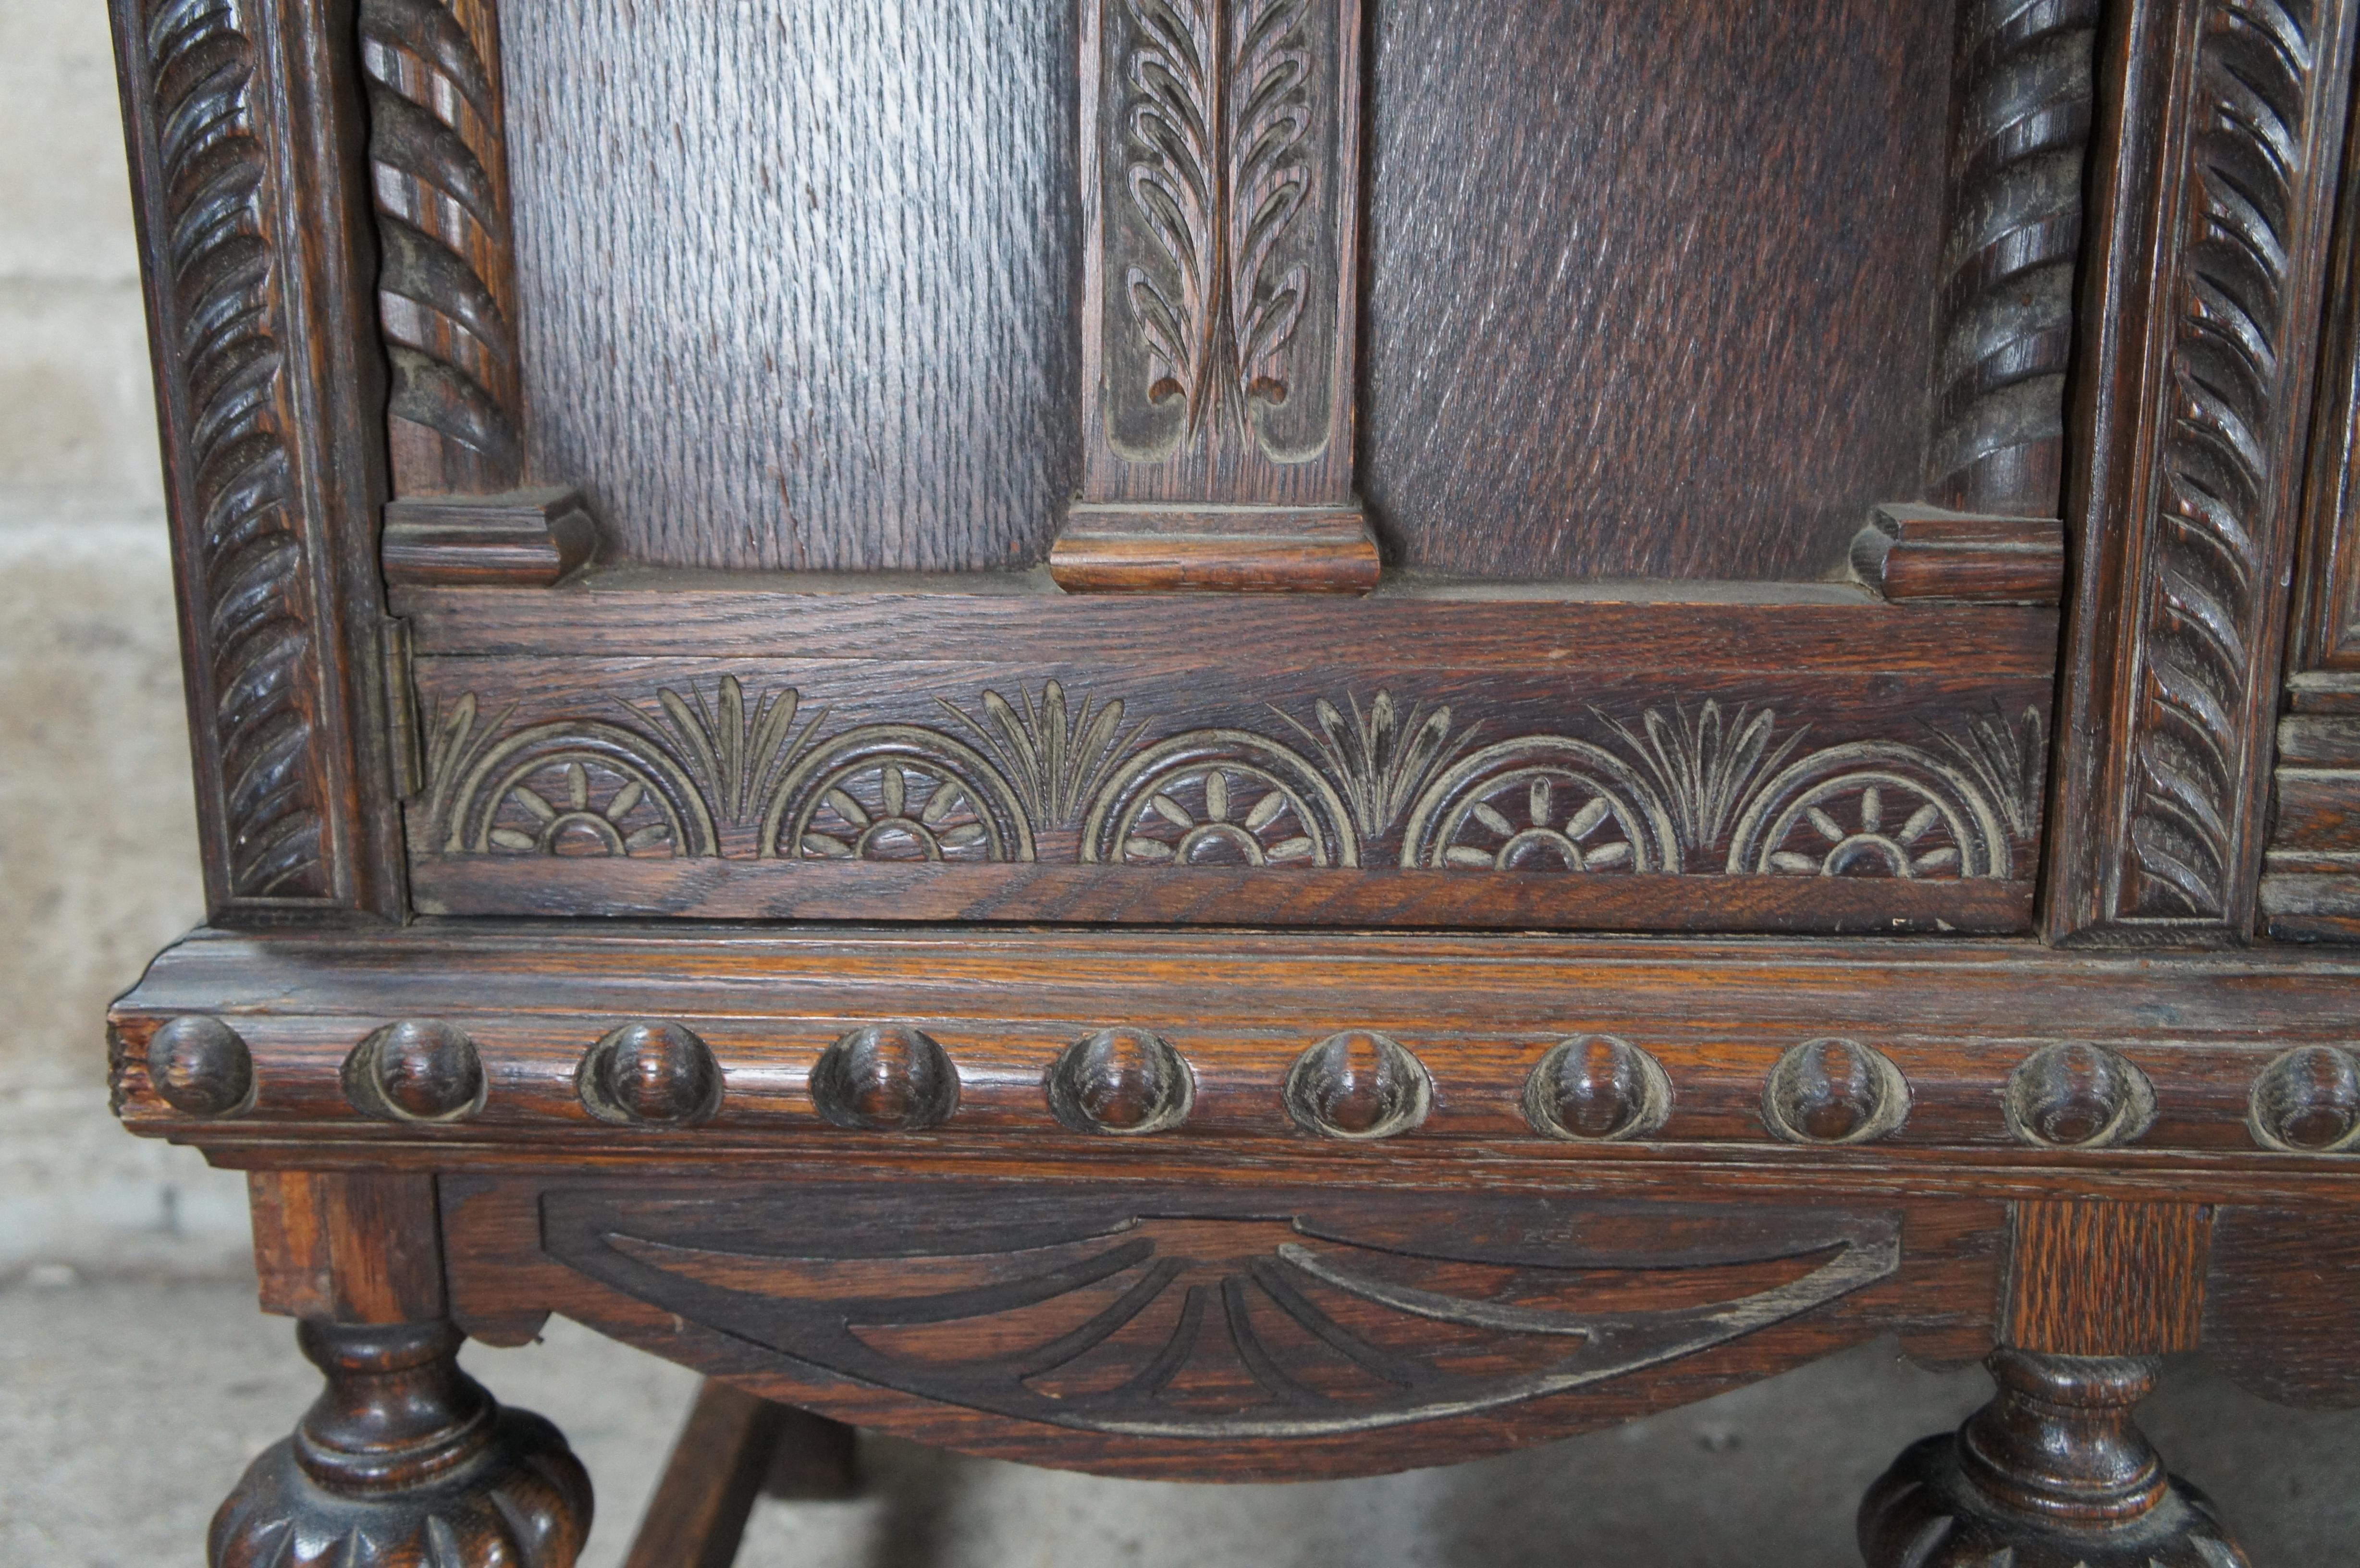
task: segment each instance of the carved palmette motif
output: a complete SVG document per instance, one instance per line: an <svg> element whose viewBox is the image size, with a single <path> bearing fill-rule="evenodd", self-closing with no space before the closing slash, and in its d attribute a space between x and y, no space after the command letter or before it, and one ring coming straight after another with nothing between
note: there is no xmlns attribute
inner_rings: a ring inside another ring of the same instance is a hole
<svg viewBox="0 0 2360 1568"><path fill-rule="evenodd" d="M1856 740L1812 748L1769 709L1652 708L1627 724L1598 714L1589 735L1520 735L1484 745L1445 707L1399 702L1391 692L1313 702L1309 724L1282 712L1283 726L1185 728L1158 736L1121 702L1076 701L1056 681L1012 697L989 689L968 706L943 701L944 726L873 722L834 726L790 688L751 697L734 676L709 689L660 690L651 702L615 701L609 718L515 724L512 710L487 722L472 695L429 720L427 815L432 843L442 855L519 854L973 864L1059 861L1151 868L1383 868L1546 875L1693 874L2005 881L2027 876L2038 828L2046 744L2039 713L1972 714L1912 740Z"/></svg>

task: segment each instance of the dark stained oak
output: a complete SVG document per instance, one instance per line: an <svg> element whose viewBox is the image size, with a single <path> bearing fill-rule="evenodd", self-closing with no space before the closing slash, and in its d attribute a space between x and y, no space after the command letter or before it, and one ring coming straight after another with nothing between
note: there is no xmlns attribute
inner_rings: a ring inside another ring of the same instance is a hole
<svg viewBox="0 0 2360 1568"><path fill-rule="evenodd" d="M383 1568L570 1568L588 1533L594 1510L589 1478L555 1428L530 1412L503 1409L456 1365L461 1334L442 1321L356 1328L307 1321L298 1328L299 1344L326 1377L327 1388L291 1437L263 1452L213 1520L207 1561L216 1568L300 1568L349 1562L355 1542L366 1542L366 1562Z"/></svg>
<svg viewBox="0 0 2360 1568"><path fill-rule="evenodd" d="M508 4L502 20L530 479L581 487L618 560L759 570L978 569L1041 561L1078 476L1076 201L1073 6L1024 0L779 0L716 8L595 0L586 5Z"/></svg>
<svg viewBox="0 0 2360 1568"><path fill-rule="evenodd" d="M1404 0L1375 6L1360 480L1390 558L1411 567L1481 576L1818 578L1836 561L1874 504L1923 495L1935 302L1941 268L1951 25L1947 6L1870 0L1626 0L1568 6L1552 0Z"/></svg>
<svg viewBox="0 0 2360 1568"><path fill-rule="evenodd" d="M2315 341L2351 72L2353 7L2344 0L2316 0L2250 13L2227 0L2166 0L2119 15L2102 52L2100 99L2116 105L2103 131L2090 231L2105 256L2092 274L2071 437L2084 454L2066 494L2078 565L2060 701L2057 816L2086 824L2052 858L2043 931L2050 940L2136 943L2248 941L2255 928L2270 756L2317 356ZM2185 82L2188 103L2159 88Z"/></svg>
<svg viewBox="0 0 2360 1568"><path fill-rule="evenodd" d="M2158 1366L2152 1358L2060 1356L2006 1349L1990 1358L1999 1393L1953 1435L1931 1437L1908 1451L1869 1493L1859 1517L1859 1540L1869 1568L2247 1568L2247 1561L2202 1494L2166 1474L2162 1460L2132 1420L2132 1408L2153 1386Z"/></svg>
<svg viewBox="0 0 2360 1568"><path fill-rule="evenodd" d="M387 505L382 546L383 574L390 586L487 586L543 587L554 584L590 560L597 547L597 527L574 491L546 488L465 497L398 500Z"/></svg>
<svg viewBox="0 0 2360 1568"><path fill-rule="evenodd" d="M125 0L113 6L180 602L181 634L210 914L223 923L271 924L349 914L399 919L404 910L381 658L373 515L388 486L367 215L369 201L351 6Z"/></svg>
<svg viewBox="0 0 2360 1568"><path fill-rule="evenodd" d="M1121 1475L1254 1482L1384 1472L1516 1448L1708 1397L1885 1334L1929 1365L1991 1364L1994 1403L1902 1457L1861 1516L1870 1568L2244 1568L2233 1538L2136 1431L2157 1356L2201 1352L2275 1399L2351 1403L2360 1269L2360 677L2351 657L2360 163L2346 158L2357 0L842 0L651 6L630 0L112 0L146 275L212 925L165 952L108 1016L109 1083L122 1121L248 1174L262 1307L295 1318L328 1391L224 1505L217 1564L570 1568L591 1502L563 1441L457 1371L459 1334L518 1345L559 1312L708 1377L634 1561L726 1563L759 1486L841 1495L857 1424L985 1455Z"/></svg>
<svg viewBox="0 0 2360 1568"><path fill-rule="evenodd" d="M2062 525L2053 519L1983 517L1915 506L1881 505L1852 541L1849 560L1854 574L1889 601L1950 600L1992 603L2055 604L2063 596L2065 564Z"/></svg>

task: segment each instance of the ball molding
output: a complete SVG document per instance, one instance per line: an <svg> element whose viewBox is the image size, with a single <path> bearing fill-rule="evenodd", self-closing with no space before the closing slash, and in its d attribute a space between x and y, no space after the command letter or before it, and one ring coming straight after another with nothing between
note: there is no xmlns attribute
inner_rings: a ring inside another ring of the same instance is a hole
<svg viewBox="0 0 2360 1568"><path fill-rule="evenodd" d="M1939 1127L1908 1141L1968 1147L2005 1138L2030 1149L2083 1154L2158 1148L2146 1141L2176 1093L2114 1049L2088 1041L1985 1045L1990 1065L1964 1083L1953 1068L1927 1090L1879 1045L1832 1035L1789 1046L1751 1087L1666 1047L1646 1048L1622 1033L1576 1033L1542 1049L1528 1069L1491 1057L1474 1067L1448 1038L1406 1042L1377 1030L1344 1029L1288 1056L1285 1045L1223 1074L1215 1127L1200 1128L1200 1080L1186 1037L1119 1024L1085 1032L1026 1068L1003 1040L985 1044L967 1070L985 1101L983 1128L1024 1131L1028 1099L1037 1123L1094 1137L1164 1138L1200 1131L1286 1134L1371 1143L1419 1133L1448 1094L1459 1119L1443 1136L1508 1138L1505 1111L1533 1138L1579 1145L1744 1142L1727 1128L1741 1114L1780 1142L1833 1148L1889 1140L1928 1107ZM617 1130L743 1137L789 1128L808 1114L846 1130L922 1133L952 1122L964 1105L959 1044L902 1022L869 1024L844 1032L815 1058L805 1081L808 1107L767 1090L735 1098L726 1091L730 1072L776 1079L776 1055L707 1041L678 1020L631 1019L569 1058L562 1098L550 1094L543 1051L486 1051L462 1028L434 1018L403 1020L371 1030L344 1056L333 1083L354 1115L397 1125L442 1125L478 1119L505 1083L492 1126L603 1124ZM123 1026L114 1062L118 1105L171 1125L319 1123L317 1033L306 1024L282 1055L268 1031L253 1045L224 1018L176 1012L145 1038ZM2254 1062L2240 1124L2254 1149L2274 1154L2335 1158L2360 1152L2360 1049L2312 1043ZM2172 1145L2186 1141L2191 1113L2183 1100ZM1439 1082L1419 1050L1444 1065Z"/></svg>

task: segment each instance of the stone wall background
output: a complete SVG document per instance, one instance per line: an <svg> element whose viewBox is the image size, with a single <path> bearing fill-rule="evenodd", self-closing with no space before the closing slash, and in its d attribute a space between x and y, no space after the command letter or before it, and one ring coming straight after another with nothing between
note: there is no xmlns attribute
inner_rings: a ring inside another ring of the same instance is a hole
<svg viewBox="0 0 2360 1568"><path fill-rule="evenodd" d="M157 949L201 920L203 911L150 376L108 22L100 0L0 0L0 1284L115 1276L221 1277L249 1269L243 1181L192 1153L121 1133L107 1107L104 1009Z"/></svg>

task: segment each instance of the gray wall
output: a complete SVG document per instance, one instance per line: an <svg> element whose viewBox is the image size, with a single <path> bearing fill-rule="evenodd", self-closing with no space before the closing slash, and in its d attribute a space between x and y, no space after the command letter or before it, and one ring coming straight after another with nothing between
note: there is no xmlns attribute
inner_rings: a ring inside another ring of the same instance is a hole
<svg viewBox="0 0 2360 1568"><path fill-rule="evenodd" d="M106 13L99 0L0 0L0 1282L79 1274L220 1274L247 1268L242 1180L207 1168L194 1153L122 1134L107 1111L103 1009L159 946L198 921L202 909L149 374Z"/></svg>

